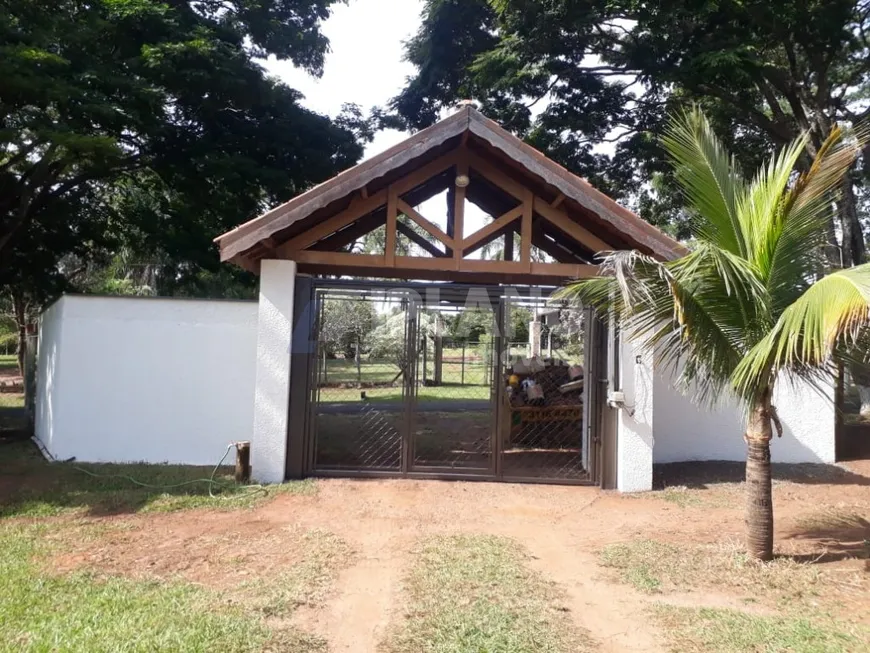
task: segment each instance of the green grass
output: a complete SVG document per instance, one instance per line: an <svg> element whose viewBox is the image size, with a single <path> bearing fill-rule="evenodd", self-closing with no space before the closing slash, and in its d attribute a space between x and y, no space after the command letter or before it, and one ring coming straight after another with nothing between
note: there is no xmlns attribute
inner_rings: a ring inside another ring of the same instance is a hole
<svg viewBox="0 0 870 653"><path fill-rule="evenodd" d="M0 369L7 368L15 368L17 371L18 365L18 360L17 355L13 354L8 355L0 354Z"/></svg>
<svg viewBox="0 0 870 653"><path fill-rule="evenodd" d="M867 642L868 632L835 621L819 622L800 617L764 616L754 615L735 610L703 608L699 609L658 606L654 609L654 614L668 636L673 653L853 653L870 650Z"/></svg>
<svg viewBox="0 0 870 653"><path fill-rule="evenodd" d="M834 607L859 595L867 596L870 591L870 578L857 569L828 568L782 556L769 563L760 563L751 559L735 544L680 546L644 539L606 546L600 554L602 565L615 571L618 579L642 592L649 594L691 589L722 591L777 607L795 610L810 609L817 613L819 606Z"/></svg>
<svg viewBox="0 0 870 653"><path fill-rule="evenodd" d="M11 408L24 408L25 404L25 399L24 394L8 393L0 393L0 409Z"/></svg>
<svg viewBox="0 0 870 653"><path fill-rule="evenodd" d="M191 483L180 487L139 487L128 479L114 476L129 477L153 486L172 486L210 477L214 467L198 467L171 465L136 465L48 463L30 441L0 444L0 464L7 482L0 496L0 517L45 517L63 514L104 514L138 512L162 512L204 507L230 509L251 506L279 493L315 493L316 487L312 480L293 482L266 488L254 488L233 482L231 467L222 467L215 477L225 488L214 488L215 497L209 496L209 484L204 482ZM94 477L80 471L77 466L100 476Z"/></svg>
<svg viewBox="0 0 870 653"><path fill-rule="evenodd" d="M102 525L79 525L55 522L38 524L0 523L0 645L0 652L26 651L80 652L225 651L236 653L263 651L292 651L296 653L326 653L326 643L289 625L288 619L299 605L318 602L348 559L348 549L337 537L318 531L288 535L288 546L299 543L307 554L288 571L279 571L233 593L219 592L186 582L153 580L143 581L79 571L63 576L44 569L49 556L74 537L79 542L84 538L99 537Z"/></svg>
<svg viewBox="0 0 870 653"><path fill-rule="evenodd" d="M661 591L664 575L671 562L679 556L679 550L668 545L650 540L641 540L633 542L608 545L601 553L601 561L604 566L618 571L619 578L626 583L645 593L656 593Z"/></svg>
<svg viewBox="0 0 870 653"><path fill-rule="evenodd" d="M41 571L33 559L44 547L39 542L45 530L32 527L7 528L0 531L0 588L0 651L106 652L199 651L217 650L240 653L261 650L269 637L269 632L262 622L247 617L241 610L218 606L217 597L202 589L181 583L135 582L119 578L100 579L84 572L59 577Z"/></svg>
<svg viewBox="0 0 870 653"><path fill-rule="evenodd" d="M389 653L575 653L598 650L584 633L578 632L562 605L563 597L554 585L545 581L526 567L527 553L510 539L481 535L435 537L425 542L416 553L415 565L406 581L409 600L404 621L394 626L382 649Z"/></svg>
<svg viewBox="0 0 870 653"><path fill-rule="evenodd" d="M390 403L401 402L403 398L401 387L361 389L351 388L322 388L320 394L320 402L325 404L334 403L359 403L363 401L360 393L365 392L366 401L377 403ZM417 393L417 402L436 401L450 401L489 400L492 392L488 386L459 385L450 384L436 387L419 387Z"/></svg>

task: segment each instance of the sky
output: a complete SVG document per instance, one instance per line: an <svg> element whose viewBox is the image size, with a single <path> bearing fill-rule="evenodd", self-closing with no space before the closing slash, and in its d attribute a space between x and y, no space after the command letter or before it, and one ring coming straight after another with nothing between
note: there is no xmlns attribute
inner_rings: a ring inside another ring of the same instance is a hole
<svg viewBox="0 0 870 653"><path fill-rule="evenodd" d="M264 63L268 71L305 96L302 104L315 111L335 117L345 103L358 104L365 113L375 106L384 106L401 91L407 78L415 73L414 67L404 60L404 43L419 30L424 0L351 0L348 4L335 5L332 16L323 24L323 32L330 41L331 51L326 58L323 77L317 78L297 68L289 61L278 61L273 58ZM378 132L373 142L366 147L365 160L404 140L408 134L392 130ZM446 222L446 203L443 197L437 196L419 208L422 214L443 229ZM464 237L483 227L488 217L474 205L467 205Z"/></svg>
<svg viewBox="0 0 870 653"><path fill-rule="evenodd" d="M403 43L417 31L421 22L423 0L352 0L347 4L335 5L332 16L323 24L323 31L331 43L331 52L327 55L324 75L318 79L295 67L290 61L278 62L273 59L265 64L268 70L305 96L304 105L317 112L334 116L340 112L343 103L356 103L366 112L375 106L383 106L402 89L406 78L414 73L414 67L403 60ZM374 142L366 148L366 159L401 141L405 135L394 130L378 133Z"/></svg>

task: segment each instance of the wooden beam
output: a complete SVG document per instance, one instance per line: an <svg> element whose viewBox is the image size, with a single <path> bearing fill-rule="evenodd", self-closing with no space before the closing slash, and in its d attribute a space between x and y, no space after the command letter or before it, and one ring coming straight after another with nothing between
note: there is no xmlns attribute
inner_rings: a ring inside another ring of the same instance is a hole
<svg viewBox="0 0 870 653"><path fill-rule="evenodd" d="M573 239L595 253L615 249L594 234L573 220L561 210L553 208L550 204L541 199L536 197L534 203L534 209L546 220Z"/></svg>
<svg viewBox="0 0 870 653"><path fill-rule="evenodd" d="M353 243L362 237L384 225L386 218L386 210L384 209L364 217L330 236L314 244L310 249L320 251L337 251Z"/></svg>
<svg viewBox="0 0 870 653"><path fill-rule="evenodd" d="M462 241L461 249L464 257L482 246L480 243L486 239L522 217L524 209L524 206L518 206L482 228Z"/></svg>
<svg viewBox="0 0 870 653"><path fill-rule="evenodd" d="M358 268L386 268L385 256L356 254L343 252L323 252L308 250L301 251L288 251L284 252L287 258L301 264L312 264L321 266L336 267L348 266ZM328 270L324 270L325 273L333 273Z"/></svg>
<svg viewBox="0 0 870 653"><path fill-rule="evenodd" d="M453 219L454 217L454 237L457 243L461 241L464 237L464 228L466 191L466 187L456 187L455 193ZM469 165L465 156L456 164L456 176L469 176ZM455 246L453 254L456 261L461 261L463 256L462 248ZM467 151L463 149L463 154L467 156Z"/></svg>
<svg viewBox="0 0 870 653"><path fill-rule="evenodd" d="M403 235L415 244L428 253L433 257L440 258L447 257L448 254L440 250L432 243L416 232L408 226L401 222L397 222L397 231ZM453 258L451 253L450 257Z"/></svg>
<svg viewBox="0 0 870 653"><path fill-rule="evenodd" d="M547 263L533 263L531 265L531 274L536 276L566 277L571 279L590 278L598 276L599 266L587 264Z"/></svg>
<svg viewBox="0 0 870 653"><path fill-rule="evenodd" d="M566 197L565 194L560 192L556 198L551 202L551 206L554 208L558 208L565 201Z"/></svg>
<svg viewBox="0 0 870 653"><path fill-rule="evenodd" d="M362 199L366 199L370 196L369 195L367 184L360 189L360 194L362 198Z"/></svg>
<svg viewBox="0 0 870 653"><path fill-rule="evenodd" d="M357 201L345 210L326 220L313 226L285 243L278 248L278 252L303 250L320 240L332 234L385 204L387 200L386 190L382 190L366 199Z"/></svg>
<svg viewBox="0 0 870 653"><path fill-rule="evenodd" d="M504 235L504 257L503 257L505 261L512 261L514 258L514 236L516 232L512 229Z"/></svg>
<svg viewBox="0 0 870 653"><path fill-rule="evenodd" d="M528 189L522 184L515 180L488 161L474 152L469 150L467 156L470 167L493 184L500 188L518 200L522 201L524 200Z"/></svg>
<svg viewBox="0 0 870 653"><path fill-rule="evenodd" d="M429 163L411 172L407 175L394 183L397 193L400 197L406 193L412 190L456 164L460 154L460 150L452 150Z"/></svg>
<svg viewBox="0 0 870 653"><path fill-rule="evenodd" d="M447 235L455 240L457 240L455 232L455 196L456 188L455 184L452 180L448 188L446 200L447 204L447 232L446 230ZM453 249L447 248L447 254L452 258L453 256Z"/></svg>
<svg viewBox="0 0 870 653"><path fill-rule="evenodd" d="M556 241L548 236L542 227L542 219L534 221L533 228L533 245L540 249L560 263L585 263L591 259L591 255L584 256L571 250L563 244Z"/></svg>
<svg viewBox="0 0 870 653"><path fill-rule="evenodd" d="M397 201L398 209L434 237L443 243L446 247L454 247L454 240L446 234L437 226L424 217L412 207L403 200L399 198Z"/></svg>
<svg viewBox="0 0 870 653"><path fill-rule="evenodd" d="M455 264L453 260L445 257L436 258L420 257L400 256L396 258L396 268L410 270L430 270L446 272L455 270Z"/></svg>
<svg viewBox="0 0 870 653"><path fill-rule="evenodd" d="M391 186L388 190L385 243L385 261L387 266L392 266L395 261L397 233L396 234L398 206L397 208L398 198L395 188Z"/></svg>
<svg viewBox="0 0 870 653"><path fill-rule="evenodd" d="M532 226L534 207L534 196L531 190L527 190L523 201L522 210L521 240L520 245L520 262L530 270L531 264L532 230Z"/></svg>

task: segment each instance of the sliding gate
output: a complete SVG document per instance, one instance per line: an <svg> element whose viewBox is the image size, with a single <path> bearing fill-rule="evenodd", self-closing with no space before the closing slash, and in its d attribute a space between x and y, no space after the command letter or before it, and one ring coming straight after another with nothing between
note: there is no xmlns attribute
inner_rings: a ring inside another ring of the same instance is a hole
<svg viewBox="0 0 870 653"><path fill-rule="evenodd" d="M544 298L503 293L501 288L462 288L440 285L398 288L361 287L326 283L314 289L316 349L310 370L309 469L315 475L407 476L574 482L587 482L593 478L590 449L597 420L585 401L590 375L582 363L590 357L589 316L586 312L553 307Z"/></svg>

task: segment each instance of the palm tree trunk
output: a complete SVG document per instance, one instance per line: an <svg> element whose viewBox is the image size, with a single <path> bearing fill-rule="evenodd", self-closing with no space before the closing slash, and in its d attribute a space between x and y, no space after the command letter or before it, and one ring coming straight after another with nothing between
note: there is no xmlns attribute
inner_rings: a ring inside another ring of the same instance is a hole
<svg viewBox="0 0 870 653"><path fill-rule="evenodd" d="M770 444L772 437L771 410L771 389L767 388L758 396L751 409L745 438L748 446L746 466L746 534L748 555L756 559L766 561L773 559L773 512Z"/></svg>

